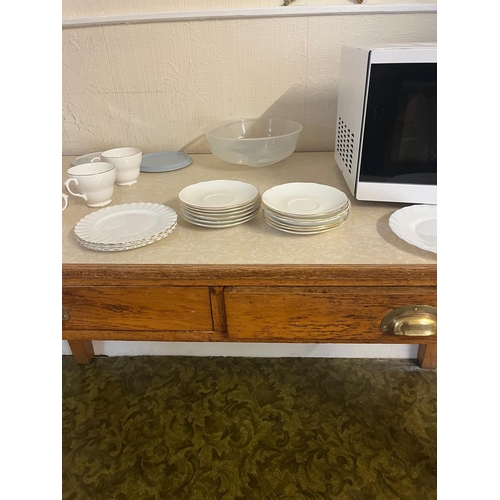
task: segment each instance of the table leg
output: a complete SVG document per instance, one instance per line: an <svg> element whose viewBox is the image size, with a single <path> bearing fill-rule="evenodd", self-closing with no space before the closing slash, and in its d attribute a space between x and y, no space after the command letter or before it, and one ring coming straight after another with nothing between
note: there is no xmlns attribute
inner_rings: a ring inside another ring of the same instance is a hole
<svg viewBox="0 0 500 500"><path fill-rule="evenodd" d="M437 344L420 344L418 349L417 358L418 363L421 368L430 369L437 368Z"/></svg>
<svg viewBox="0 0 500 500"><path fill-rule="evenodd" d="M92 344L92 341L86 340L68 340L68 343L71 349L73 357L76 363L81 364L87 364L91 361L94 356L94 352Z"/></svg>

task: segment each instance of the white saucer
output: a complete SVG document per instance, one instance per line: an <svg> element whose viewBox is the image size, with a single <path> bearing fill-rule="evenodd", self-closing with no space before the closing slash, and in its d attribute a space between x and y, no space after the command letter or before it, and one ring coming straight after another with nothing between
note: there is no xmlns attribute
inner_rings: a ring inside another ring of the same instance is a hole
<svg viewBox="0 0 500 500"><path fill-rule="evenodd" d="M210 220L205 218L201 219L192 216L181 209L181 214L184 219L192 224L197 225L202 227L215 228L226 228L235 226L246 222L251 220L257 216L259 210L258 208L253 211L243 216L234 218L229 218L218 220Z"/></svg>
<svg viewBox="0 0 500 500"><path fill-rule="evenodd" d="M239 181L229 180L215 180L197 183L190 185L181 190L178 195L181 203L192 207L205 208L226 208L249 204L259 195L258 189L253 185Z"/></svg>
<svg viewBox="0 0 500 500"><path fill-rule="evenodd" d="M346 205L348 201L347 196L341 191L331 186L313 183L297 182L275 186L264 192L262 196L262 203L274 211L279 212L285 215L306 215L310 216L330 213L340 209Z"/></svg>
<svg viewBox="0 0 500 500"><path fill-rule="evenodd" d="M424 250L430 251L437 254L437 205L412 205L398 210L391 215L389 219L389 224L391 229L395 234L408 243Z"/></svg>
<svg viewBox="0 0 500 500"><path fill-rule="evenodd" d="M80 156L76 158L71 162L71 166L74 166L86 163L90 163L92 159L98 157L100 162L102 160L100 156L103 152L96 152L94 153L90 153Z"/></svg>

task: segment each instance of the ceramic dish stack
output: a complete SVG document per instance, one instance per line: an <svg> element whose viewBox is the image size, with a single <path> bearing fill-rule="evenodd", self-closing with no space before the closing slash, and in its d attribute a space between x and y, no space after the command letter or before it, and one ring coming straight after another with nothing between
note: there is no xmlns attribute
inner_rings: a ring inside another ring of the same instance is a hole
<svg viewBox="0 0 500 500"><path fill-rule="evenodd" d="M164 205L149 203L131 203L104 208L86 216L75 225L75 234L79 243L88 249L100 251L122 251L141 247L151 244L168 236L174 231L177 225L177 213L171 208Z"/></svg>
<svg viewBox="0 0 500 500"><path fill-rule="evenodd" d="M276 186L264 192L262 196L263 216L268 225L281 231L294 234L316 234L334 229L341 225L349 217L350 203L345 193L331 186L313 183L295 182Z"/></svg>
<svg viewBox="0 0 500 500"><path fill-rule="evenodd" d="M181 205L181 214L184 219L192 224L204 227L217 228L231 227L249 221L257 215L260 207L260 193L256 187L247 183L231 180L212 180L189 185L180 191L178 195Z"/></svg>

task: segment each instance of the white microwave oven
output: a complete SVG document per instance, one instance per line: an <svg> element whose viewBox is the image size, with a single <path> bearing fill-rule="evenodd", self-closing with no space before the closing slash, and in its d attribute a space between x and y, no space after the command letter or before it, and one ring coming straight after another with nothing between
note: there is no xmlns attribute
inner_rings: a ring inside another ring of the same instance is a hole
<svg viewBox="0 0 500 500"><path fill-rule="evenodd" d="M426 204L437 204L437 44L389 44L377 46L344 46L341 50L341 59L336 128L335 159L351 192L357 200Z"/></svg>

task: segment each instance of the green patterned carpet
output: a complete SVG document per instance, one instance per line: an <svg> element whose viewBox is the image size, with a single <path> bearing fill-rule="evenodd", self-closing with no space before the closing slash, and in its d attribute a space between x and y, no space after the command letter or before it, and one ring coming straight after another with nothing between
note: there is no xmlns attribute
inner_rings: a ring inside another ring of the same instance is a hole
<svg viewBox="0 0 500 500"><path fill-rule="evenodd" d="M424 500L437 498L437 370L420 370L413 361L395 360L284 358L121 357L115 358L95 358L90 365L76 365L71 356L63 356L62 425L62 498L66 500L213 500L259 499Z"/></svg>

